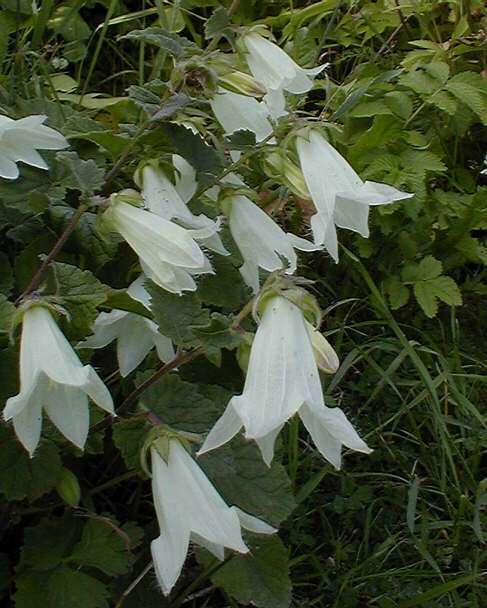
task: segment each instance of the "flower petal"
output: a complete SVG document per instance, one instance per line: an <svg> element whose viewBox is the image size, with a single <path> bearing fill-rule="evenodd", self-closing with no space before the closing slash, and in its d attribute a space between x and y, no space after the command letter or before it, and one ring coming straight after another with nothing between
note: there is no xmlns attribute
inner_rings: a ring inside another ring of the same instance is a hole
<svg viewBox="0 0 487 608"><path fill-rule="evenodd" d="M273 534L277 532L277 530L265 522L258 518L249 514L234 505L232 508L235 512L239 518L240 524L245 529L255 533L262 534Z"/></svg>
<svg viewBox="0 0 487 608"><path fill-rule="evenodd" d="M89 421L90 419L87 396L83 391L79 389L57 384L53 386L49 386L45 394L45 406L46 412L51 420L61 433L70 441L79 448L83 450L89 431Z"/></svg>
<svg viewBox="0 0 487 608"><path fill-rule="evenodd" d="M42 424L42 403L40 399L33 399L29 402L28 407L23 408L19 414L13 417L13 426L18 439L29 453L32 458L40 439Z"/></svg>
<svg viewBox="0 0 487 608"><path fill-rule="evenodd" d="M258 142L263 140L273 133L273 128L267 117L268 113L267 107L253 98L220 89L210 102L213 112L227 134L231 134L239 130L249 130L255 133Z"/></svg>
<svg viewBox="0 0 487 608"><path fill-rule="evenodd" d="M185 528L168 528L156 539L151 542L151 551L156 577L164 595L168 596L180 575L185 561L189 545L189 531Z"/></svg>
<svg viewBox="0 0 487 608"><path fill-rule="evenodd" d="M238 415L234 406L234 398L228 404L223 414L215 424L206 438L202 446L198 452L198 456L217 448L223 445L229 441L239 432L243 425L241 420Z"/></svg>

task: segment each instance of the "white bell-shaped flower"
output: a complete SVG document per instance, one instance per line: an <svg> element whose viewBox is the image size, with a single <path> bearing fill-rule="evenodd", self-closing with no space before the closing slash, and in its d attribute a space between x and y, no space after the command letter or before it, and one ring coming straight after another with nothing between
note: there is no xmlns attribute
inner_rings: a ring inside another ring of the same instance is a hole
<svg viewBox="0 0 487 608"><path fill-rule="evenodd" d="M160 360L164 362L170 361L175 355L171 340L159 332L155 322L141 315L121 310L113 310L108 313L100 312L92 328L93 334L80 344L79 348L90 348L94 349L103 348L113 341L117 340L117 358L121 375L125 377L136 369L154 347L155 347ZM138 301L150 311L150 296L143 286L146 277L141 275L128 287L127 292L133 299Z"/></svg>
<svg viewBox="0 0 487 608"><path fill-rule="evenodd" d="M210 432L199 453L203 453L216 448L227 442L244 427L245 437L256 441L267 464L272 461L275 441L285 422L297 412L321 454L337 469L341 467L341 449L342 444L354 450L366 453L371 451L357 433L340 408L328 408L324 403L323 392L311 341L302 310L288 299L280 295L272 298L267 303L251 349L250 358L243 393L231 399L224 413Z"/></svg>
<svg viewBox="0 0 487 608"><path fill-rule="evenodd" d="M228 255L217 233L220 227L220 222L212 220L203 214L194 215L186 204L196 191L197 184L194 169L181 157L174 154L173 158L177 172L178 178L175 186L163 170L158 166L151 163L145 164L136 174L136 181L141 188L142 196L147 209L152 212L167 220L173 220L187 229L193 238L209 249L223 255Z"/></svg>
<svg viewBox="0 0 487 608"><path fill-rule="evenodd" d="M65 437L79 448L83 450L89 430L89 416L88 397L104 410L114 415L113 401L107 388L92 367L88 365L84 366L56 323L48 309L39 305L33 305L24 312L20 349L20 393L8 399L3 413L5 420L13 419L13 425L18 438L32 457L40 439L43 408L54 424Z"/></svg>
<svg viewBox="0 0 487 608"><path fill-rule="evenodd" d="M177 439L171 437L166 459L162 458L155 446L151 447L152 477L152 489L154 502L161 535L151 543L151 549L155 572L163 593L168 595L180 575L191 541L207 549L219 559L223 561L225 548L241 553L247 553L249 549L242 538L241 527L256 533L270 534L277 531L271 526L233 506L229 507L197 464Z"/></svg>
<svg viewBox="0 0 487 608"><path fill-rule="evenodd" d="M104 214L104 218L107 225L120 234L138 255L144 272L150 279L163 288L174 293L180 293L185 290L195 290L197 286L192 276L212 272L211 265L194 238L194 234L184 228L149 211L134 206L115 196Z"/></svg>
<svg viewBox="0 0 487 608"><path fill-rule="evenodd" d="M230 230L244 260L244 265L239 269L245 281L255 293L259 290L259 267L270 272L282 269L288 274L294 274L297 264L297 256L294 250L314 251L320 248L304 239L283 231L280 227L271 217L245 196L235 195L224 200L223 205L228 216Z"/></svg>
<svg viewBox="0 0 487 608"><path fill-rule="evenodd" d="M16 163L21 162L42 169L48 169L48 165L37 150L60 150L70 145L62 134L55 130L42 124L48 117L44 115L32 115L16 120L12 119L6 116L0 116L0 177L13 180L19 176L19 171Z"/></svg>
<svg viewBox="0 0 487 608"><path fill-rule="evenodd" d="M250 32L243 37L243 42L247 50L246 60L254 78L267 89L267 94L264 98L273 119L286 114L285 107L284 90L295 94L302 94L308 92L313 87L313 78L326 68L328 64L308 69L302 68L277 45L266 38L255 32Z"/></svg>
<svg viewBox="0 0 487 608"><path fill-rule="evenodd" d="M248 130L254 132L256 137L256 141L259 142L265 139L272 134L273 130L272 124L269 120L269 111L265 103L259 102L254 97L249 97L221 89L219 89L216 95L210 101L212 111L228 136L239 130Z"/></svg>
<svg viewBox="0 0 487 608"><path fill-rule="evenodd" d="M350 165L319 132L312 130L307 138L300 135L297 139L297 147L301 168L311 197L317 212L310 220L315 242L324 245L335 261L338 261L338 244L335 226L355 231L367 239L369 235L368 222L369 206L386 204L405 199L412 198L412 194L400 191L393 187L385 184L362 180Z"/></svg>

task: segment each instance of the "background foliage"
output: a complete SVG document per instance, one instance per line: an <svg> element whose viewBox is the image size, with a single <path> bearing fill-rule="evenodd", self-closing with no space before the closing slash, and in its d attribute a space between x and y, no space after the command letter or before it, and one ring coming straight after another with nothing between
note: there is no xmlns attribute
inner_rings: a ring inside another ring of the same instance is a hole
<svg viewBox="0 0 487 608"><path fill-rule="evenodd" d="M330 137L364 179L386 182L416 194L412 201L374 209L370 240L342 232L341 262L336 266L323 254L308 256L299 273L315 281L313 289L326 313L325 328L341 357L341 367L326 385L328 402L341 404L376 451L369 457L351 455L340 473L325 463L293 420L279 446L280 458L268 471L253 445L240 441L200 460L226 499L282 527L279 537L250 539L252 554L217 564L203 550L192 555L175 595L163 600L147 567L150 559L148 544L156 531L149 484L137 461L147 426L141 416L123 417L110 428L100 424L82 455L51 428L32 462L6 425L0 426L0 594L18 608L74 608L255 605L268 608L292 605L348 608L485 607L487 477L485 408L486 354L485 328L487 196L485 167L487 111L486 16L482 1L401 0L355 1L247 0L234 5L233 24L266 24L300 65L331 62L308 97L295 100L295 115L328 120ZM213 38L226 51L233 39L225 3L218 0L40 2L0 0L0 107L13 118L40 112L71 141L70 152L48 153L50 173L24 167L17 183L0 183L0 307L0 371L2 400L17 392L17 352L8 335L13 305L81 201L91 204L47 276L43 290L72 315L62 328L72 342L85 338L98 310L130 305L123 296L135 258L123 243L98 236L96 198L133 184L132 175L139 159L180 153L197 169L201 189L209 187L229 164L210 126L206 142L179 126L181 111L203 122L209 111L205 98L211 83L197 55ZM237 254L229 259L214 259L218 275L201 280L198 295L174 296L153 287L153 312L162 332L181 345L200 346L205 353L159 381L143 394L142 403L170 424L187 431L204 432L218 417L232 392L240 391L243 376L235 361L233 337L219 325L226 314L243 307L249 296L239 279ZM266 209L289 229L300 232L311 210L284 186L276 188L259 156L244 148L243 172ZM121 380L110 350L92 356L119 405L156 365L156 358L146 360L144 371ZM81 502L76 505L74 475L81 486ZM229 148L243 146L236 140L227 142Z"/></svg>

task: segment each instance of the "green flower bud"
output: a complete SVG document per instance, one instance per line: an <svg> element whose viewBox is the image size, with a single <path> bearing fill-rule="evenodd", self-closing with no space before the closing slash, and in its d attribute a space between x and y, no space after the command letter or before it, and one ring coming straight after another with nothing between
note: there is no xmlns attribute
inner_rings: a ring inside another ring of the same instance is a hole
<svg viewBox="0 0 487 608"><path fill-rule="evenodd" d="M219 77L219 81L220 85L233 92L249 96L257 97L259 98L265 95L266 91L253 77L238 70L231 72Z"/></svg>
<svg viewBox="0 0 487 608"><path fill-rule="evenodd" d="M311 198L301 169L293 162L281 151L276 151L267 155L264 161L264 169L269 176L284 182L289 187L292 192L301 198L307 199Z"/></svg>
<svg viewBox="0 0 487 608"><path fill-rule="evenodd" d="M58 494L65 503L72 507L76 507L79 505L81 494L80 486L77 478L72 471L64 467L63 467L60 477L56 486L56 490Z"/></svg>

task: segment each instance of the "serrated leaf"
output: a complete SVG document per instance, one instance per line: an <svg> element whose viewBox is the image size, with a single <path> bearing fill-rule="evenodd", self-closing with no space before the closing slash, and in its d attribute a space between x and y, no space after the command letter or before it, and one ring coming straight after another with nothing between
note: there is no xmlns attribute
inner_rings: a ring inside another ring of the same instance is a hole
<svg viewBox="0 0 487 608"><path fill-rule="evenodd" d="M219 313L212 313L209 324L203 327L193 328L192 332L198 346L202 346L207 357L219 368L221 364L221 349L233 350L238 347L242 340L240 334L233 330L231 326L232 320Z"/></svg>
<svg viewBox="0 0 487 608"><path fill-rule="evenodd" d="M156 111L151 117L151 121L163 121L169 118L190 104L193 100L191 97L184 93L176 93L162 103Z"/></svg>
<svg viewBox="0 0 487 608"><path fill-rule="evenodd" d="M359 118L364 117L371 117L382 114L391 114L391 109L381 100L376 100L372 101L368 101L360 103L351 110L349 114L350 117L355 117Z"/></svg>
<svg viewBox="0 0 487 608"><path fill-rule="evenodd" d="M396 310L400 308L406 304L409 299L409 289L404 285L400 281L397 277L392 277L385 282L385 288L389 298L391 309Z"/></svg>
<svg viewBox="0 0 487 608"><path fill-rule="evenodd" d="M225 36L231 40L233 36L233 32L230 28L230 19L227 10L223 7L218 7L212 14L205 24L204 31L205 29L205 38L209 40L217 36Z"/></svg>
<svg viewBox="0 0 487 608"><path fill-rule="evenodd" d="M185 49L198 49L198 47L185 38L162 28L156 27L150 27L143 30L134 30L130 32L122 37L127 39L146 42L155 45L174 56L179 57L184 54Z"/></svg>
<svg viewBox="0 0 487 608"><path fill-rule="evenodd" d="M447 91L439 91L427 101L445 112L453 116L457 112L458 106L457 102L451 93Z"/></svg>
<svg viewBox="0 0 487 608"><path fill-rule="evenodd" d="M184 381L174 372L163 377L144 392L141 398L143 405L156 414L163 422L176 429L196 433L206 433L222 412L222 405L214 400L207 397L200 391L199 385Z"/></svg>
<svg viewBox="0 0 487 608"><path fill-rule="evenodd" d="M434 290L435 295L443 302L451 306L457 306L462 305L462 296L459 288L455 281L451 277L445 276L440 276L429 282L430 287Z"/></svg>
<svg viewBox="0 0 487 608"><path fill-rule="evenodd" d="M211 183L223 172L223 161L214 148L210 147L201 137L183 126L171 123L159 128L159 135L166 139L175 152L187 160L197 172L198 181L203 184Z"/></svg>
<svg viewBox="0 0 487 608"><path fill-rule="evenodd" d="M445 86L447 90L462 103L469 107L474 112L478 115L483 124L487 126L487 84L480 74L473 72L462 72L452 77Z"/></svg>
<svg viewBox="0 0 487 608"><path fill-rule="evenodd" d="M74 548L69 558L69 563L85 567L97 568L109 576L115 576L126 573L128 571L133 558L132 552L134 545L130 536L125 530L125 526L120 527L116 521L107 517L102 517L94 519L90 519L83 528L81 540ZM140 538L139 529L132 526L129 531L133 532L137 531Z"/></svg>
<svg viewBox="0 0 487 608"><path fill-rule="evenodd" d="M411 173L417 172L424 173L427 171L442 172L446 170L447 168L441 158L432 152L423 150L406 149L401 155L401 164Z"/></svg>
<svg viewBox="0 0 487 608"><path fill-rule="evenodd" d="M49 579L47 587L48 593L49 608L108 608L108 600L110 594L106 586L100 581L78 570L74 570L67 567L60 567L53 572Z"/></svg>
<svg viewBox="0 0 487 608"><path fill-rule="evenodd" d="M12 322L16 309L13 303L10 302L5 296L0 294L0 334L9 334L11 327Z"/></svg>
<svg viewBox="0 0 487 608"><path fill-rule="evenodd" d="M97 227L97 214L85 211L79 220L70 238L77 246L93 263L93 267L100 267L112 260L116 253L120 240L115 233L109 233L102 237ZM67 224L70 220L75 212L74 208L63 205L56 205L51 207L50 212L58 221L62 219L63 224Z"/></svg>
<svg viewBox="0 0 487 608"><path fill-rule="evenodd" d="M259 608L287 608L291 602L291 583L289 571L289 552L278 536L252 535L248 543L250 550L248 554L234 556L229 562L219 569L211 577L212 582L241 604L257 606Z"/></svg>
<svg viewBox="0 0 487 608"><path fill-rule="evenodd" d="M66 517L55 517L57 518L42 519L37 525L25 528L23 544L20 557L19 568L24 569L28 568L43 572L56 568L68 554L77 532L76 522Z"/></svg>
<svg viewBox="0 0 487 608"><path fill-rule="evenodd" d="M175 344L180 345L191 344L194 340L194 335L191 328L198 326L206 326L209 321L209 314L208 310L202 308L201 302L198 296L194 293L188 293L181 296L167 292L153 283L148 281L146 284L148 292L151 296L151 310L162 334L170 338Z"/></svg>
<svg viewBox="0 0 487 608"><path fill-rule="evenodd" d="M69 138L72 139L78 139L90 141L100 146L109 152L112 157L115 158L119 156L124 150L128 144L128 140L126 137L113 133L110 131L100 131L92 131L81 133L77 133Z"/></svg>
<svg viewBox="0 0 487 608"><path fill-rule="evenodd" d="M438 301L435 295L428 282L419 282L414 284L414 294L418 303L424 312L429 318L433 318L437 314L438 310Z"/></svg>
<svg viewBox="0 0 487 608"><path fill-rule="evenodd" d="M247 512L260 517L272 525L277 526L290 515L295 506L295 502L289 479L283 466L274 460L270 468L265 465L255 444L238 437L229 444L202 456L198 460L200 464L226 501L229 505L236 505Z"/></svg>
<svg viewBox="0 0 487 608"><path fill-rule="evenodd" d="M243 282L241 275L235 266L231 263L227 257L220 256L211 261L215 271L215 275L203 275L198 283L198 294L203 303L221 308L230 311L234 311L240 308L250 299L251 295L248 289ZM228 289L229 284L232 288Z"/></svg>
<svg viewBox="0 0 487 608"><path fill-rule="evenodd" d="M98 314L97 307L106 300L111 290L108 286L102 284L90 271L82 270L75 266L55 261L51 266L48 281L48 289L47 293L55 296L57 302L67 310L70 316L69 321L66 325L70 338L74 340L80 340L90 333L91 327Z"/></svg>
<svg viewBox="0 0 487 608"><path fill-rule="evenodd" d="M244 129L236 131L230 135L224 138L224 144L226 148L233 150L246 150L255 146L256 144L256 140L255 133Z"/></svg>
<svg viewBox="0 0 487 608"><path fill-rule="evenodd" d="M128 469L131 470L133 469L140 470L140 453L147 435L147 428L145 419L141 416L133 416L132 418L120 419L114 422L112 429L113 442L120 452Z"/></svg>
<svg viewBox="0 0 487 608"><path fill-rule="evenodd" d="M68 188L78 190L85 196L92 194L96 190L100 189L104 182L104 170L98 167L96 163L92 159L86 160L82 159L74 152L63 151L56 154L56 161L67 170L62 183Z"/></svg>
<svg viewBox="0 0 487 608"><path fill-rule="evenodd" d="M62 464L57 448L51 443L46 441L41 442L32 460L13 433L6 425L1 425L0 430L0 461L2 465L0 471L0 493L4 494L9 500L21 500L25 498L33 500L50 491L54 488L61 472Z"/></svg>
<svg viewBox="0 0 487 608"><path fill-rule="evenodd" d="M427 256L422 259L418 266L417 271L417 276L416 280L420 280L424 281L432 279L438 277L442 272L443 268L441 262L432 256Z"/></svg>

